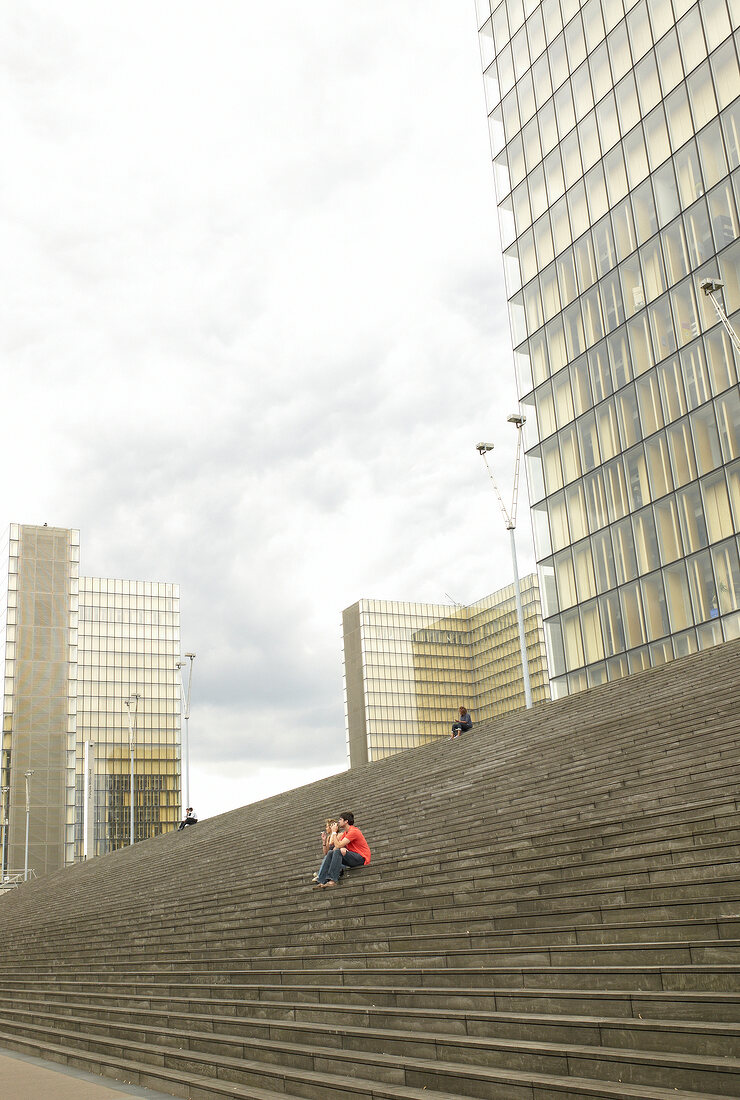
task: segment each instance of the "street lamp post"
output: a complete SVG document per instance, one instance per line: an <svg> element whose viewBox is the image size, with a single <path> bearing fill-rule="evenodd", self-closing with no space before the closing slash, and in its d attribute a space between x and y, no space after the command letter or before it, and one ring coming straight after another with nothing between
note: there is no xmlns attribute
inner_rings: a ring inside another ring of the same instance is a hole
<svg viewBox="0 0 740 1100"><path fill-rule="evenodd" d="M129 698L124 700L124 705L126 706L130 736L130 845L134 845L134 800L135 796L134 787L134 745L139 701L141 697L138 693L132 693ZM132 720L131 708L132 704L135 708Z"/></svg>
<svg viewBox="0 0 740 1100"><path fill-rule="evenodd" d="M718 292L723 289L724 284L720 279L704 278L700 284L700 288L711 301L720 322L727 333L736 351L740 352L740 340L725 311L721 301L718 297Z"/></svg>
<svg viewBox="0 0 740 1100"><path fill-rule="evenodd" d="M2 796L2 853L0 863L0 885L5 881L6 855L7 832L9 821L8 806L10 786L4 786L0 789Z"/></svg>
<svg viewBox="0 0 740 1100"><path fill-rule="evenodd" d="M526 709L532 708L532 699L521 596L515 540L516 518L518 495L522 432L522 427L526 418L519 414L513 414L507 418L509 423L515 424L518 433L514 481L511 508L507 511L487 459L487 452L493 451L493 444L479 443L475 448L484 459L488 473L496 493L510 538L510 545L512 561L519 636Z"/></svg>
<svg viewBox="0 0 740 1100"><path fill-rule="evenodd" d="M189 670L187 690L186 693L182 671L185 666L185 661L177 661L176 666L179 673L181 692L184 724L182 750L182 803L183 817L190 804L189 799L189 725L193 668L193 664L196 654L186 652L185 656L189 662Z"/></svg>
<svg viewBox="0 0 740 1100"><path fill-rule="evenodd" d="M30 779L34 772L32 769L25 773L26 816L25 841L24 876L24 881L27 881L28 877L29 832L30 814Z"/></svg>

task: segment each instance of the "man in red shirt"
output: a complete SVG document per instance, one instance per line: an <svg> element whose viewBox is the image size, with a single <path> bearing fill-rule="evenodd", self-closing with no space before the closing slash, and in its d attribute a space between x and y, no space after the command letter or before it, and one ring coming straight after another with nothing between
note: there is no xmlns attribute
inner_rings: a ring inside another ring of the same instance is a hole
<svg viewBox="0 0 740 1100"><path fill-rule="evenodd" d="M319 869L315 888L329 888L337 885L344 866L355 867L369 864L371 857L370 849L361 831L354 824L354 815L349 812L338 816L338 831L330 835L329 842L329 849Z"/></svg>

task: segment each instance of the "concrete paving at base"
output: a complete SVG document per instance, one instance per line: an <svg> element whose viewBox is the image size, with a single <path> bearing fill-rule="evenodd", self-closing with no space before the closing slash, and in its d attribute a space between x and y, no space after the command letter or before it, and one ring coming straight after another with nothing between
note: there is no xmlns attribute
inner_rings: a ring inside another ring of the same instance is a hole
<svg viewBox="0 0 740 1100"><path fill-rule="evenodd" d="M136 1086L98 1077L76 1069L57 1065L26 1055L0 1049L0 1096L5 1100L122 1100L126 1097L134 1097L140 1100L172 1100L172 1096Z"/></svg>

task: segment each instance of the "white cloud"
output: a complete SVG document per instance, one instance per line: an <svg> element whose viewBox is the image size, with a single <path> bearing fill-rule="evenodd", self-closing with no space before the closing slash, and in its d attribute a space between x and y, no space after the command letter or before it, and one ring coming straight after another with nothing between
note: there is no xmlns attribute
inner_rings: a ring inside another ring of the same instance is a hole
<svg viewBox="0 0 740 1100"><path fill-rule="evenodd" d="M473 443L495 437L500 468L510 478L514 438L504 421L515 401L474 14L456 0L375 0L371 6L231 1L102 5L95 0L9 0L0 13L0 126L10 165L0 216L0 319L3 335L6 479L0 509L8 521L56 523L82 529L82 571L92 574L175 580L182 585L183 642L198 653L193 698L193 796L203 813L225 808L252 788L225 780L235 769L273 769L287 787L312 768L336 770L345 758L341 677L341 609L363 596L439 601L446 591L467 602L511 581L507 538ZM521 568L531 568L526 511L522 505Z"/></svg>

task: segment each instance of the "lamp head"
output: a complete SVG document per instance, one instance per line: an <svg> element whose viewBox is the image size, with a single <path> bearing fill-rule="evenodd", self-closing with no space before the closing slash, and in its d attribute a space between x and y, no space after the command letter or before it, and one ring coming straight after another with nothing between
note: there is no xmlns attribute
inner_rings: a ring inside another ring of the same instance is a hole
<svg viewBox="0 0 740 1100"><path fill-rule="evenodd" d="M495 445L483 442L479 442L481 443L476 444L476 449L481 456L482 456L487 452L494 450L494 446Z"/></svg>
<svg viewBox="0 0 740 1100"><path fill-rule="evenodd" d="M507 422L514 424L518 429L521 428L526 421L526 417L518 413L514 413L507 417Z"/></svg>
<svg viewBox="0 0 740 1100"><path fill-rule="evenodd" d="M185 654L185 657L191 660L192 660L196 657L196 653L189 652Z"/></svg>
<svg viewBox="0 0 740 1100"><path fill-rule="evenodd" d="M724 282L718 279L707 278L702 280L699 284L705 295L709 295L723 289L724 285Z"/></svg>

